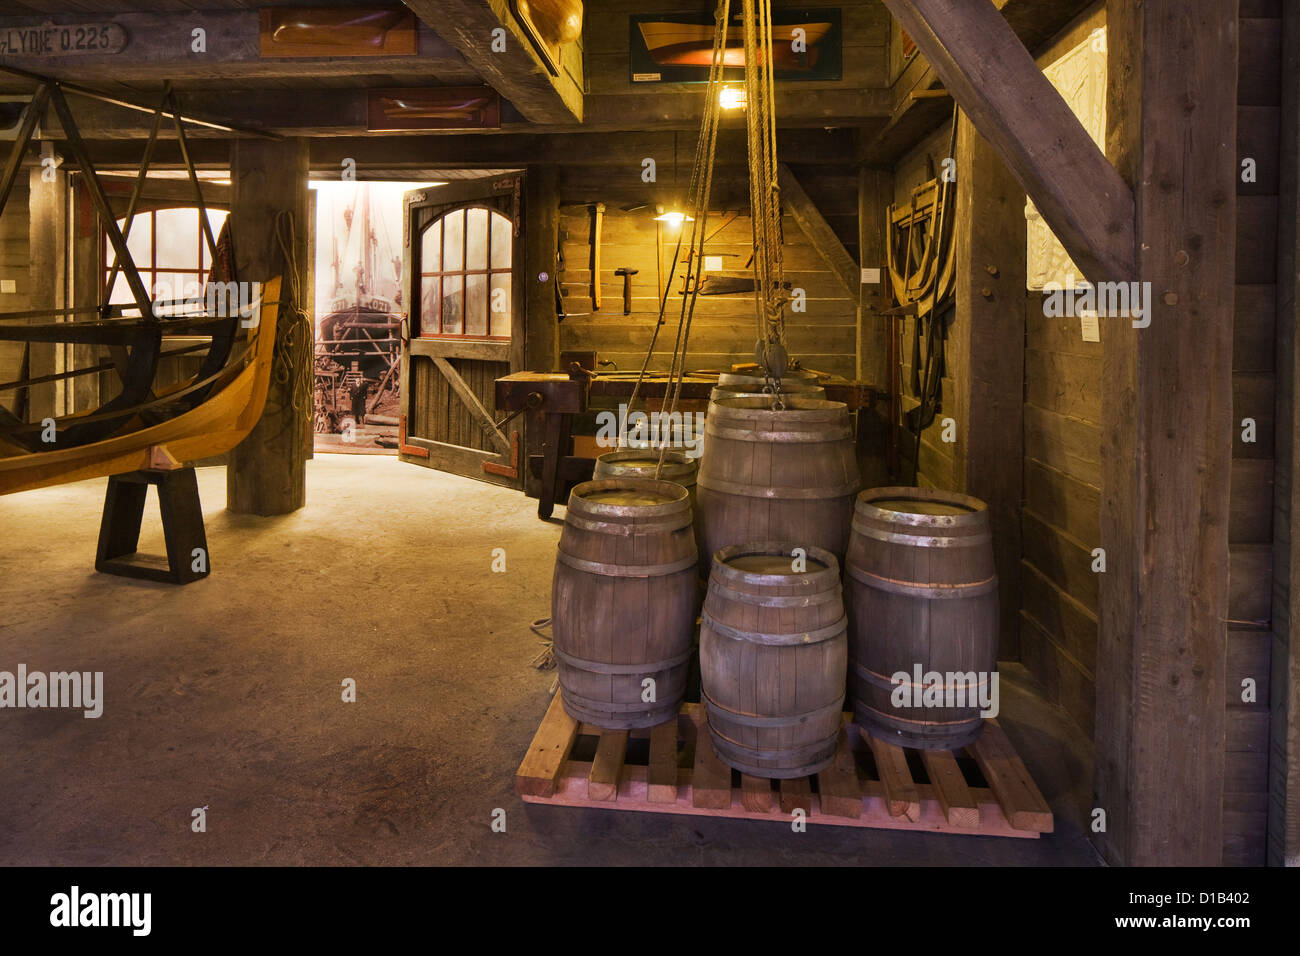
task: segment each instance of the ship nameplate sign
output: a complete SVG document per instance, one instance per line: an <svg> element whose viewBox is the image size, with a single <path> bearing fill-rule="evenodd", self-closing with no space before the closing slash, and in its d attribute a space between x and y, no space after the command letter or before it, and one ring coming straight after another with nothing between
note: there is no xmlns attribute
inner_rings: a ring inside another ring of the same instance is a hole
<svg viewBox="0 0 1300 956"><path fill-rule="evenodd" d="M58 24L48 23L38 26L0 27L0 57L59 57L85 55L119 54L127 45L127 33L121 25L113 22L90 22L77 24Z"/></svg>

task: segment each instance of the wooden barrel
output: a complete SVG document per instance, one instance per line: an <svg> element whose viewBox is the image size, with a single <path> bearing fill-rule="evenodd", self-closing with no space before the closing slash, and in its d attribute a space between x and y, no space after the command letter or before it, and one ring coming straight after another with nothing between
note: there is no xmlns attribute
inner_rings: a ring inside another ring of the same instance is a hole
<svg viewBox="0 0 1300 956"><path fill-rule="evenodd" d="M954 493L905 486L864 490L857 499L846 566L846 591L850 628L850 696L859 722L875 736L920 749L955 749L972 742L981 731L979 693L987 693L996 662L999 619L997 584L987 506L981 500ZM895 701L895 676L902 673L909 675ZM928 686L935 698L927 700L923 691Z"/></svg>
<svg viewBox="0 0 1300 956"><path fill-rule="evenodd" d="M861 488L853 434L845 404L791 395L785 399L785 410L772 410L770 398L721 399L713 405L706 421L706 441L697 482L702 574L708 574L713 554L723 547L755 540L788 540L797 546L823 548L841 559L846 548L855 493Z"/></svg>
<svg viewBox="0 0 1300 956"><path fill-rule="evenodd" d="M718 385L712 390L710 398L711 404L725 398L770 397L771 393L765 391L766 386L750 385ZM826 393L823 386L801 382L782 383L781 396L795 395L810 398L825 399Z"/></svg>
<svg viewBox="0 0 1300 956"><path fill-rule="evenodd" d="M676 716L684 694L693 647L696 551L688 492L674 482L621 477L581 483L572 490L559 544L552 594L553 639L563 704L571 717L610 729L650 727ZM653 679L653 701L644 701L646 679Z"/></svg>
<svg viewBox="0 0 1300 956"><path fill-rule="evenodd" d="M761 375L748 373L728 372L720 372L718 378L718 385L741 385L762 387L767 384L767 379ZM796 383L817 384L818 376L815 372L799 369L786 370L782 378L782 383Z"/></svg>
<svg viewBox="0 0 1300 956"><path fill-rule="evenodd" d="M847 635L837 558L823 549L808 547L804 567L794 571L793 544L768 542L723 548L714 558L701 626L700 655L702 694L711 738L718 756L732 768L762 777L783 778L806 776L825 768L834 757L843 709L847 655Z"/></svg>
<svg viewBox="0 0 1300 956"><path fill-rule="evenodd" d="M624 449L604 453L596 460L593 477L597 479L627 477L655 479L658 470L658 480L671 481L687 489L693 508L696 488L697 463L689 458L681 450L669 450L665 456L662 469L658 469L659 455L657 450L649 449Z"/></svg>

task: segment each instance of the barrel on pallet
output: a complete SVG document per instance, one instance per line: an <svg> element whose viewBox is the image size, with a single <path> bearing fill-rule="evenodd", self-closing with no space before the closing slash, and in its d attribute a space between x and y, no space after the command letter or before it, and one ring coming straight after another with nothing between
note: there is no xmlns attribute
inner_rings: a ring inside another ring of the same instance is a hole
<svg viewBox="0 0 1300 956"><path fill-rule="evenodd" d="M784 409L775 409L770 396L718 400L712 406L706 422L706 443L697 480L702 574L708 574L711 558L720 548L755 540L789 540L802 547L823 548L839 558L844 555L855 494L861 488L853 435L846 404L798 396L784 397Z"/></svg>
<svg viewBox="0 0 1300 956"><path fill-rule="evenodd" d="M702 691L710 733L717 755L732 768L761 777L782 778L806 776L824 769L834 756L843 710L847 651L847 634L837 558L824 549L787 543L764 542L723 548L714 557L701 627L700 652Z"/></svg>
<svg viewBox="0 0 1300 956"><path fill-rule="evenodd" d="M684 694L693 647L696 549L687 489L673 482L621 477L584 482L572 490L557 555L552 594L553 640L564 707L573 718L610 729L650 727L676 716Z"/></svg>
<svg viewBox="0 0 1300 956"><path fill-rule="evenodd" d="M906 746L924 749L955 749L973 742L981 730L980 705L996 687L994 678L999 620L997 584L987 506L976 498L943 491L903 487L864 490L857 499L846 565L846 592L850 629L850 695L858 720L873 735Z"/></svg>

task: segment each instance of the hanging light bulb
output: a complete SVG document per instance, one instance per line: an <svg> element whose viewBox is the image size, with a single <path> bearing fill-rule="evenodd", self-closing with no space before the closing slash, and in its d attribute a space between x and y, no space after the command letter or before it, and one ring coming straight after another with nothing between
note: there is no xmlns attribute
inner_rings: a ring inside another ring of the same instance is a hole
<svg viewBox="0 0 1300 956"><path fill-rule="evenodd" d="M727 85L722 87L719 94L719 107L725 110L742 110L746 108L747 98L745 88Z"/></svg>

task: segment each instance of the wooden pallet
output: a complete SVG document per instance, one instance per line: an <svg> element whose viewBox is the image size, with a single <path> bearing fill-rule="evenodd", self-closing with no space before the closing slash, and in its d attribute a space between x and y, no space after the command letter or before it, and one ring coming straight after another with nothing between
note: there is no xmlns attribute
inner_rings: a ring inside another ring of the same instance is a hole
<svg viewBox="0 0 1300 956"><path fill-rule="evenodd" d="M864 734L846 712L835 760L826 770L810 777L776 781L734 772L714 754L701 705L685 703L676 719L646 730L608 731L576 721L565 712L557 692L516 774L516 789L525 802L564 806L769 820L789 823L794 809L803 808L809 822L831 825L1029 838L1053 831L1053 814L997 721L990 718L976 743L960 752L907 750ZM637 759L629 759L630 746L638 752Z"/></svg>

